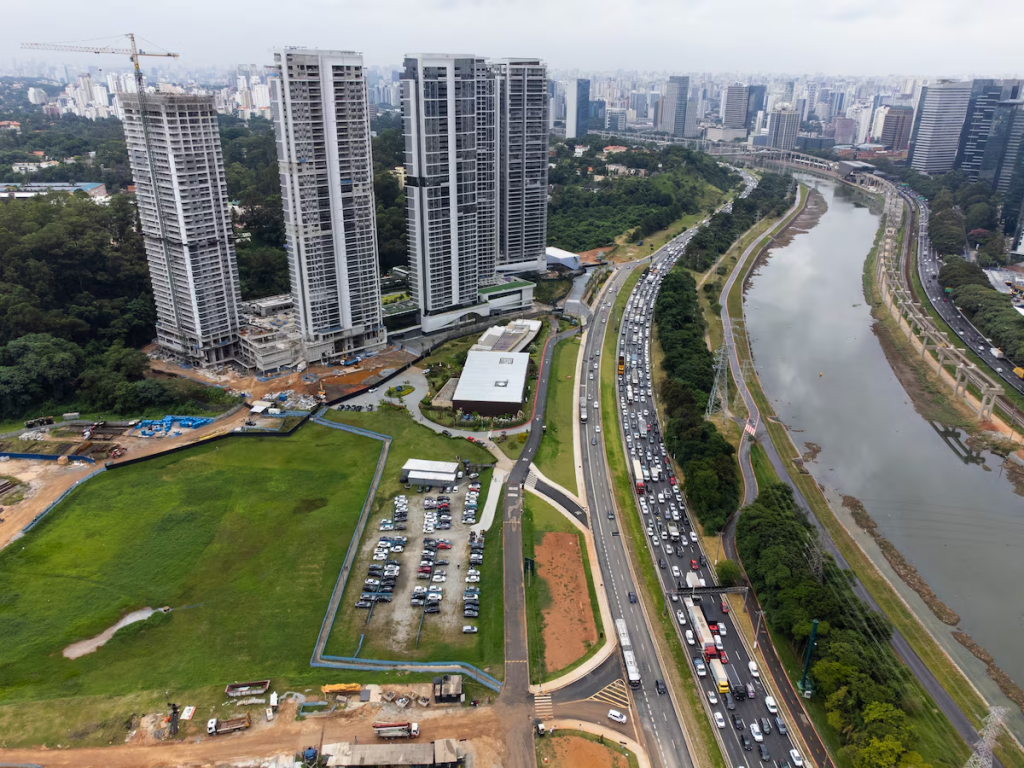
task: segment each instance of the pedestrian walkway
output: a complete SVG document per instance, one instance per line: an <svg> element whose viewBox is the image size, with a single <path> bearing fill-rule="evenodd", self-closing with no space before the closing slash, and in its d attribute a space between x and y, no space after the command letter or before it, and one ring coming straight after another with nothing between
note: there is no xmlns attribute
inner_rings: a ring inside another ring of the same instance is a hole
<svg viewBox="0 0 1024 768"><path fill-rule="evenodd" d="M493 522L498 503L501 497L502 488L509 473L509 469L501 469L496 467L493 472L483 513L478 523L472 526L470 530L478 533L489 530Z"/></svg>
<svg viewBox="0 0 1024 768"><path fill-rule="evenodd" d="M537 488L538 481L542 481L546 485L556 490L577 505L581 509L585 508L582 500L574 493L546 477L535 465L531 463L526 482L527 487L533 489Z"/></svg>
<svg viewBox="0 0 1024 768"><path fill-rule="evenodd" d="M542 720L545 720L553 716L553 708L552 697L550 693L544 694L534 694L534 707L535 717Z"/></svg>

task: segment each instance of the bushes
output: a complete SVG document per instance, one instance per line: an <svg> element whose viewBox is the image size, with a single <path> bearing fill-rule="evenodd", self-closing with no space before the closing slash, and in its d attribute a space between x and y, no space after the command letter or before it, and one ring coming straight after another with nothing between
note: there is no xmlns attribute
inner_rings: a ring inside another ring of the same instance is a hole
<svg viewBox="0 0 1024 768"><path fill-rule="evenodd" d="M714 361L704 342L705 325L697 300L696 282L687 270L678 265L664 278L656 301L654 317L660 342L665 355L662 365L666 376L659 385L659 394L666 411L665 441L667 449L681 466L685 480L685 488L694 512L706 530L713 533L720 531L729 515L738 508L740 497L740 480L733 449L711 423L704 420L703 414L714 379Z"/></svg>
<svg viewBox="0 0 1024 768"><path fill-rule="evenodd" d="M830 556L821 553L815 531L795 506L792 490L786 484L774 483L763 488L755 503L744 509L737 525L737 550L764 610L769 626L796 647L807 644L813 619L819 619L817 641L811 655L811 677L817 690L816 697L823 700L829 722L844 744L840 752L857 767L912 765L922 760L913 750L917 735L904 710L910 709L908 674L890 647L891 628L886 618L871 610L853 594L847 574L839 570Z"/></svg>
<svg viewBox="0 0 1024 768"><path fill-rule="evenodd" d="M751 227L761 218L781 215L792 203L792 196L795 186L791 177L782 175L766 173L748 197L734 200L731 213L723 211L715 214L707 226L699 230L690 240L684 253L683 261L692 269L702 272L707 270L721 254L725 252L740 235Z"/></svg>
<svg viewBox="0 0 1024 768"><path fill-rule="evenodd" d="M1008 296L995 290L979 265L954 257L940 269L938 278L941 286L953 289L951 295L955 303L985 336L990 339L1012 360L1024 361L1024 318L1013 307Z"/></svg>

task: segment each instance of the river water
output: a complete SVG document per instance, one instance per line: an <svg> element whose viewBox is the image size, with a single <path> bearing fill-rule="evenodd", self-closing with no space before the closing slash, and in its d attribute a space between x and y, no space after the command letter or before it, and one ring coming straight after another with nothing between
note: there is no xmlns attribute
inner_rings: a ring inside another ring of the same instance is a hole
<svg viewBox="0 0 1024 768"><path fill-rule="evenodd" d="M873 322L862 291L863 265L879 225L879 216L864 206L858 193L826 181L804 179L822 193L829 207L816 226L773 253L752 279L746 300L746 318L758 374L778 416L793 430L794 442L821 445L820 455L808 467L818 481L860 499L883 533L912 564L940 598L961 616L961 627L994 656L998 665L1016 681L1024 685L1024 556L1024 499L1014 493L997 456L983 455L984 464L965 462L913 406L890 367L871 328Z"/></svg>

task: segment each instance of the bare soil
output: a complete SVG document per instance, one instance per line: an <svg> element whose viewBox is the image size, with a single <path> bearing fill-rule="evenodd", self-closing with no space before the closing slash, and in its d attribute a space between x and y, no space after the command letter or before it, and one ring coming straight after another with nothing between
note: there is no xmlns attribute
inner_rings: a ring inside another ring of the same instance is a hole
<svg viewBox="0 0 1024 768"><path fill-rule="evenodd" d="M557 768L628 768L628 761L625 756L614 751L609 747L581 737L565 735L555 735L547 738L540 751L540 765L545 766L557 766Z"/></svg>
<svg viewBox="0 0 1024 768"><path fill-rule="evenodd" d="M545 579L551 595L551 603L543 612L545 656L545 668L549 673L562 669L579 659L597 640L596 626L591 608L579 541L577 534L547 532L535 550L535 557L539 575Z"/></svg>
<svg viewBox="0 0 1024 768"><path fill-rule="evenodd" d="M0 749L0 762L42 764L50 768L162 768L166 766L198 767L228 765L290 753L310 745L343 742L376 743L371 724L384 714L378 706L364 706L325 718L295 719L295 703L286 701L274 722L255 720L252 728L242 733L214 737L202 736L187 742L162 742L143 732L142 727L127 745L102 748L68 749ZM421 728L420 743L445 738L466 739L477 759L473 764L488 767L502 765L507 755L503 734L506 729L492 705L470 709L417 709L415 713Z"/></svg>

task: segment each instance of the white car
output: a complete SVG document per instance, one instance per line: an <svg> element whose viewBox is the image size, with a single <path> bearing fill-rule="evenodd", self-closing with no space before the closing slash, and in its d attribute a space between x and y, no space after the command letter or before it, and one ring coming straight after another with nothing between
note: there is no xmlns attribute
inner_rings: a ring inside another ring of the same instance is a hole
<svg viewBox="0 0 1024 768"><path fill-rule="evenodd" d="M479 583L480 579L479 575L470 575L465 578L466 583Z"/></svg>
<svg viewBox="0 0 1024 768"><path fill-rule="evenodd" d="M794 766L798 766L796 767L799 768L803 766L803 761L801 756L797 749L791 749L789 753Z"/></svg>
<svg viewBox="0 0 1024 768"><path fill-rule="evenodd" d="M719 729L724 729L726 725L725 720L723 716L720 712L716 711L714 714L715 723Z"/></svg>
<svg viewBox="0 0 1024 768"><path fill-rule="evenodd" d="M614 709L610 709L607 716L611 720L618 723L623 724L627 723L627 719L626 715Z"/></svg>
<svg viewBox="0 0 1024 768"><path fill-rule="evenodd" d="M444 583L446 580L446 575L442 573L434 575L431 580L434 583Z"/></svg>
<svg viewBox="0 0 1024 768"><path fill-rule="evenodd" d="M677 579L681 579L681 571L677 565L673 565L671 569L673 577Z"/></svg>
<svg viewBox="0 0 1024 768"><path fill-rule="evenodd" d="M600 425L596 425L595 427L595 431L596 433L600 433L601 432L601 428Z"/></svg>
<svg viewBox="0 0 1024 768"><path fill-rule="evenodd" d="M759 671L757 665L755 661L751 660L748 664L748 669L751 675L756 679L760 677Z"/></svg>
<svg viewBox="0 0 1024 768"><path fill-rule="evenodd" d="M764 700L765 705L769 712L774 715L778 713L778 709L775 701L772 696L766 696Z"/></svg>
<svg viewBox="0 0 1024 768"><path fill-rule="evenodd" d="M462 631L463 634L474 634L478 632L478 628L470 625L465 625L467 626L463 626Z"/></svg>
<svg viewBox="0 0 1024 768"><path fill-rule="evenodd" d="M695 645L695 641L693 633L691 630L686 630L685 633L686 642L691 646Z"/></svg>
<svg viewBox="0 0 1024 768"><path fill-rule="evenodd" d="M760 743L764 741L764 738L759 726L756 722L751 722L750 726L749 726L751 734L755 742Z"/></svg>
<svg viewBox="0 0 1024 768"><path fill-rule="evenodd" d="M696 543L697 543L698 540L697 535L694 531L690 530L689 535L691 542Z"/></svg>
<svg viewBox="0 0 1024 768"><path fill-rule="evenodd" d="M676 611L676 617L678 622L681 626L685 626L687 622L686 621L686 616L683 610L680 609Z"/></svg>

